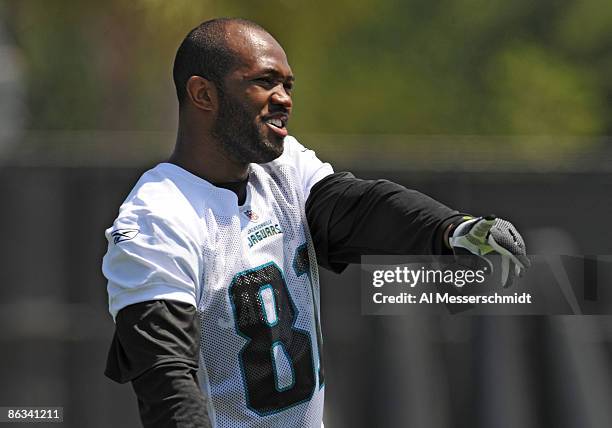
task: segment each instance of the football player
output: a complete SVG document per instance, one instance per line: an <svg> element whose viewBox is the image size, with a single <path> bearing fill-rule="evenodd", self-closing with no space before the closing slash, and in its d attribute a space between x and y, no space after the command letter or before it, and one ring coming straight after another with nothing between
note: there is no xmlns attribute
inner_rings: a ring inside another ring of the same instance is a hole
<svg viewBox="0 0 612 428"><path fill-rule="evenodd" d="M217 19L202 23L188 34L177 51L173 73L179 104L179 124L175 150L169 159L143 174L122 205L114 224L106 231L108 250L103 261L103 272L108 280L109 308L116 325L105 374L119 383L131 381L136 394L142 423L146 427L216 427L220 428L321 427L325 384L320 327L318 265L340 273L348 263L358 263L362 254L450 254L455 250L477 254L501 253L508 261L509 280L526 266L525 249L519 234L509 223L489 218L469 218L418 192L384 180L363 181L346 172L337 173L287 133L292 110L293 73L281 46L269 33L255 23L238 19ZM332 106L323 107L333 121Z"/></svg>

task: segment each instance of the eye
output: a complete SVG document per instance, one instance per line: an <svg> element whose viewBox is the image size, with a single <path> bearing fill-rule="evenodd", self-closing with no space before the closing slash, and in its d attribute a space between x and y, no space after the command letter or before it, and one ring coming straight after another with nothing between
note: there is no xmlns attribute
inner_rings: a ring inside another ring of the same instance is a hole
<svg viewBox="0 0 612 428"><path fill-rule="evenodd" d="M286 83L283 85L285 90L288 94L291 94L293 90L294 86L294 85L291 81L290 83Z"/></svg>
<svg viewBox="0 0 612 428"><path fill-rule="evenodd" d="M257 84L268 89L270 89L276 85L276 84L275 80L270 77L263 77L259 78L252 80Z"/></svg>

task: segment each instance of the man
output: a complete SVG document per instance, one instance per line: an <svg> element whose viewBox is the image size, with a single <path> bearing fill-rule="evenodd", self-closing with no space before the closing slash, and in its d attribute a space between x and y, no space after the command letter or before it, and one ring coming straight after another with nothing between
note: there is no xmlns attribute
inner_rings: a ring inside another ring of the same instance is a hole
<svg viewBox="0 0 612 428"><path fill-rule="evenodd" d="M180 111L176 147L170 159L145 173L125 200L112 227L107 230L109 246L102 269L108 280L109 306L117 327L109 355L106 374L118 382L131 381L137 397L142 421L145 427L321 427L325 376L322 362L317 264L339 272L365 254L452 254L452 249L479 254L498 252L506 257L509 280L527 264L522 238L510 224L499 220L469 218L417 192L384 180L360 181L348 173L336 173L288 134L287 125L292 109L293 75L283 49L269 33L253 22L236 19L218 19L203 23L188 34L176 53L174 75Z"/></svg>

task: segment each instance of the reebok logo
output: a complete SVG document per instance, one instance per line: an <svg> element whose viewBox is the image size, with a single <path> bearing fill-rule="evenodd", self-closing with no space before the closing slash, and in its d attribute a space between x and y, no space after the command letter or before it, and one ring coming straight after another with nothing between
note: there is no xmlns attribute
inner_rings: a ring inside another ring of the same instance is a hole
<svg viewBox="0 0 612 428"><path fill-rule="evenodd" d="M139 231L138 229L117 229L110 234L113 238L114 244L117 244L124 241L132 239L138 235Z"/></svg>

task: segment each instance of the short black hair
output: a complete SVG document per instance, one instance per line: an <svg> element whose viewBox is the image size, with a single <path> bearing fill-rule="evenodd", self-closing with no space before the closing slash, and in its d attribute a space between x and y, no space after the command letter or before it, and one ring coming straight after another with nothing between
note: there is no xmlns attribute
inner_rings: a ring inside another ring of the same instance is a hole
<svg viewBox="0 0 612 428"><path fill-rule="evenodd" d="M191 76L201 76L220 85L224 76L236 66L239 61L235 52L228 47L226 29L229 24L236 23L247 27L267 31L259 25L251 21L240 18L217 18L203 22L187 34L178 49L174 60L173 75L179 106L186 98L186 83Z"/></svg>

